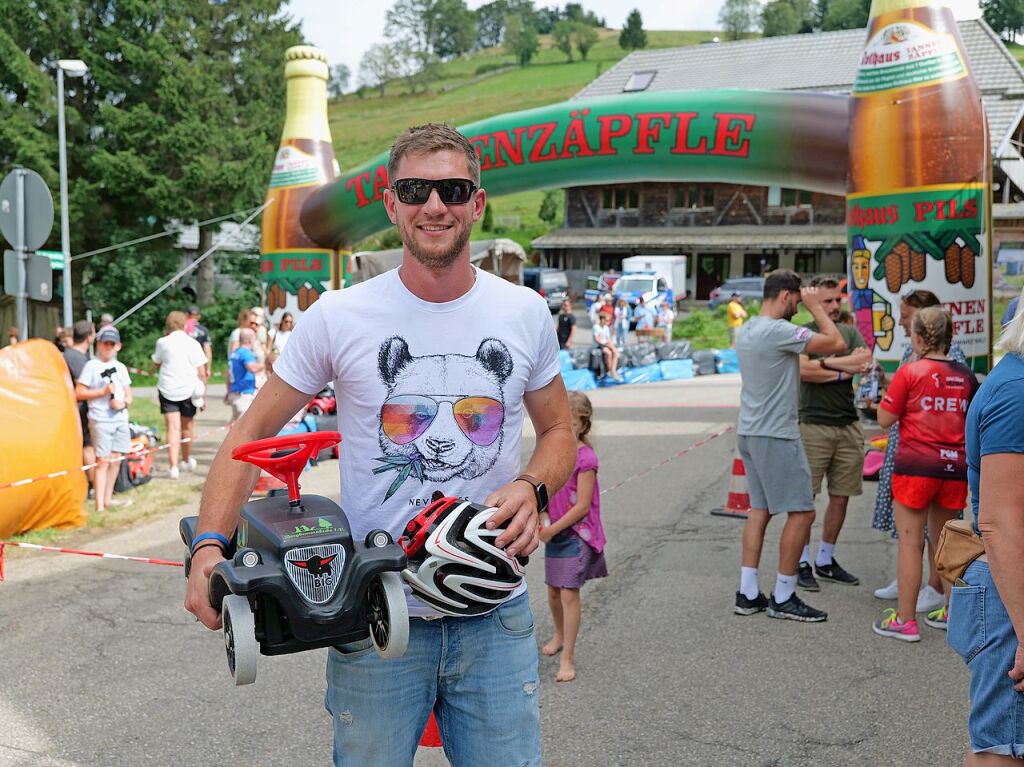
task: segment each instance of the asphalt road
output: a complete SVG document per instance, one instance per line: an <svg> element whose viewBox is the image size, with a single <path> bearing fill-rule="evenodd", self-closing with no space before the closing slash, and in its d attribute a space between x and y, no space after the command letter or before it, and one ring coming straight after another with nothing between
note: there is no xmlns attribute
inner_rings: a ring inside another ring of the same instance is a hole
<svg viewBox="0 0 1024 767"><path fill-rule="evenodd" d="M725 767L899 765L959 765L965 747L966 671L938 632L922 625L923 642L911 645L876 637L869 627L884 605L870 594L894 573L895 546L869 528L874 486L854 502L836 556L864 581L860 588L827 584L807 601L831 612L827 624L807 625L731 614L738 573L741 522L707 514L724 501L735 439L732 431L674 459L684 448L735 423L739 376L730 375L592 391L596 414L595 436L603 488L626 482L602 497L610 576L585 587L583 624L577 651L578 681L555 684L556 660L541 660L545 765L550 767L603 766ZM184 581L179 569L70 556L18 552L7 560L7 582L0 584L0 765L16 767L107 767L121 765L329 765L331 725L323 707L324 652L261 659L256 685L235 689L227 673L221 636L201 628L181 607ZM92 540L88 548L107 552L179 559L176 513L129 531ZM528 569L539 642L550 634L540 555ZM305 476L305 491L335 493L337 466L329 461ZM766 592L773 583L780 523L770 526L760 581ZM438 750L420 751L417 767L447 764ZM196 451L206 466L215 445L202 442ZM219 411L214 407L203 419L216 424Z"/></svg>

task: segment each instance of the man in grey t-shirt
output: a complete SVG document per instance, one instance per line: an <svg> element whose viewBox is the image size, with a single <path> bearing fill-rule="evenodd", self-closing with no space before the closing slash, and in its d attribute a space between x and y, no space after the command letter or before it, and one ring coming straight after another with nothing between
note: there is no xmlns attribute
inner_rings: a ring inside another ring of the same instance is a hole
<svg viewBox="0 0 1024 767"><path fill-rule="evenodd" d="M795 593L799 557L815 515L810 473L800 438L799 415L800 354L833 354L845 349L844 339L821 305L816 288L802 288L800 275L788 270L777 270L766 276L761 313L743 326L737 336L736 346L742 378L741 403L737 440L748 481L751 506L744 529L740 588L736 595L735 613L748 616L766 609L770 617L810 622L825 621L827 613L806 605ZM788 514L780 542L778 573L774 590L770 600L759 590L757 574L766 528L773 514ZM817 333L790 322L802 300L821 330Z"/></svg>

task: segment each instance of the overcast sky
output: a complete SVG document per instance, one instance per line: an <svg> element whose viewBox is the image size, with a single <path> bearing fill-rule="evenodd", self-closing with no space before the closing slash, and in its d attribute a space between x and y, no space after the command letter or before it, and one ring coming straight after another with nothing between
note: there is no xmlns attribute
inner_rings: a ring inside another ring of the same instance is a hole
<svg viewBox="0 0 1024 767"><path fill-rule="evenodd" d="M361 57L369 45L383 40L385 11L394 3L390 0L348 0L344 3L333 0L291 0L291 14L301 21L305 37L313 44L325 50L332 65L340 62L349 65L354 83ZM605 18L610 27L621 28L630 9L639 7L646 29L705 30L718 28L717 17L724 0L579 0L585 8ZM978 16L978 0L948 0L959 19ZM564 6L566 0L534 0L537 7L555 5ZM473 9L485 4L488 0L467 0L469 7Z"/></svg>

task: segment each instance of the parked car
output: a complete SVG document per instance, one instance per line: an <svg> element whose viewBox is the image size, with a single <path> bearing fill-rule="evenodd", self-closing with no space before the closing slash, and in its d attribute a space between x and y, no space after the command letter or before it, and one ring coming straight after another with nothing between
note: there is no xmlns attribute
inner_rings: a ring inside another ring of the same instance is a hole
<svg viewBox="0 0 1024 767"><path fill-rule="evenodd" d="M536 291L545 298L552 314L559 312L562 302L569 297L569 283L566 273L562 270L551 268L525 268L523 272L524 284Z"/></svg>
<svg viewBox="0 0 1024 767"><path fill-rule="evenodd" d="M732 278L727 280L721 285L711 291L708 306L712 310L723 304L728 303L733 293L739 294L747 302L752 300L761 301L763 297L765 278L761 277L745 277L743 278Z"/></svg>

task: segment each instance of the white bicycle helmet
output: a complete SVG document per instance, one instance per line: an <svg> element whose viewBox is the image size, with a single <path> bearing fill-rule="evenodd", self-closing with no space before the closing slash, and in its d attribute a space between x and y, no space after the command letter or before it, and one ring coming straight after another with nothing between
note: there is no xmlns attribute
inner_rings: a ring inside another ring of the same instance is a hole
<svg viewBox="0 0 1024 767"><path fill-rule="evenodd" d="M443 497L434 501L408 523L399 543L408 555L409 565L401 572L416 598L443 614L455 616L482 615L492 611L509 598L523 580L526 560L511 556L494 545L494 540L505 528L505 524L491 530L484 526L497 509L454 498Z"/></svg>

